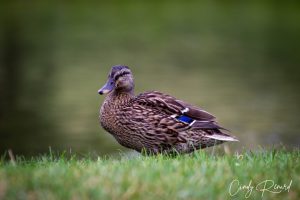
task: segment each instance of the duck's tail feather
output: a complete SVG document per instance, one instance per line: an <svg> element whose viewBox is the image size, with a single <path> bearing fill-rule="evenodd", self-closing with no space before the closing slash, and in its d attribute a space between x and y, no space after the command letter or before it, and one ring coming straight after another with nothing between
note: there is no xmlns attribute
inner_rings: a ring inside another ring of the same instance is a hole
<svg viewBox="0 0 300 200"><path fill-rule="evenodd" d="M206 137L217 140L224 141L239 141L239 140L232 136L223 134L215 134L215 133L211 135L206 134L208 135L205 135L205 137Z"/></svg>
<svg viewBox="0 0 300 200"><path fill-rule="evenodd" d="M236 137L228 134L229 133L224 133L224 131L219 130L221 129L216 128L215 129L205 130L206 133L205 136L206 137L217 140L222 141L239 141ZM224 130L228 132L230 131Z"/></svg>
<svg viewBox="0 0 300 200"><path fill-rule="evenodd" d="M209 138L221 141L237 141L239 140L235 137L228 134L229 130L226 129L222 127L215 121L200 121L196 120L190 124L192 130L199 130L199 129L205 132L204 136L208 138ZM226 133L223 132L225 131Z"/></svg>

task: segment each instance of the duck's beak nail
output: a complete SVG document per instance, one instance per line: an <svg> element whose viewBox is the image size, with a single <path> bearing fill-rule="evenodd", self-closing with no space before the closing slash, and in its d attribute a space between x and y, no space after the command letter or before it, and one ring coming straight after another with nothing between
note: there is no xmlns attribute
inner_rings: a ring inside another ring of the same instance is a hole
<svg viewBox="0 0 300 200"><path fill-rule="evenodd" d="M98 94L103 95L103 91L102 90L98 90Z"/></svg>

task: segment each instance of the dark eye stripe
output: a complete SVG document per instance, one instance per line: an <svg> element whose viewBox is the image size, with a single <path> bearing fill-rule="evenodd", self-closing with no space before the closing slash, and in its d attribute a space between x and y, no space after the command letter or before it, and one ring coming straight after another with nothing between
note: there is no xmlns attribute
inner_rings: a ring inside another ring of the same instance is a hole
<svg viewBox="0 0 300 200"><path fill-rule="evenodd" d="M114 79L115 81L119 79L118 78L125 75L130 74L130 72L126 71L124 72L123 72L115 76Z"/></svg>

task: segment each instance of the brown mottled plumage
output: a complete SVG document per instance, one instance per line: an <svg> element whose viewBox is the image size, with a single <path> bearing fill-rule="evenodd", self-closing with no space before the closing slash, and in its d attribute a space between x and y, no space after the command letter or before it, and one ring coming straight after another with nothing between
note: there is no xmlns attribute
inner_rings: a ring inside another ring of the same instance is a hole
<svg viewBox="0 0 300 200"><path fill-rule="evenodd" d="M232 136L223 132L224 128L220 127L217 123L214 116L207 112L197 107L191 105L168 95L155 91L143 93L137 96L134 95L134 83L132 74L130 70L127 66L114 66L111 70L106 84L99 90L99 94L103 94L107 93L105 100L100 109L100 122L103 128L114 136L117 141L122 145L140 152L144 150L148 153L171 153L175 152L182 153L189 153L195 150L222 143L225 141L238 141Z"/></svg>

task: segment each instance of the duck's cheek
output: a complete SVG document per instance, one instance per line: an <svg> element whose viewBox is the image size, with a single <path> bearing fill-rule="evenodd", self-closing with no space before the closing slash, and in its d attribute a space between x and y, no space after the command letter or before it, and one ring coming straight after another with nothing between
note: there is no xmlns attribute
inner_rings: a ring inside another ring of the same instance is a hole
<svg viewBox="0 0 300 200"><path fill-rule="evenodd" d="M116 81L116 88L121 89L126 89L130 88L130 82L127 80L120 80Z"/></svg>

